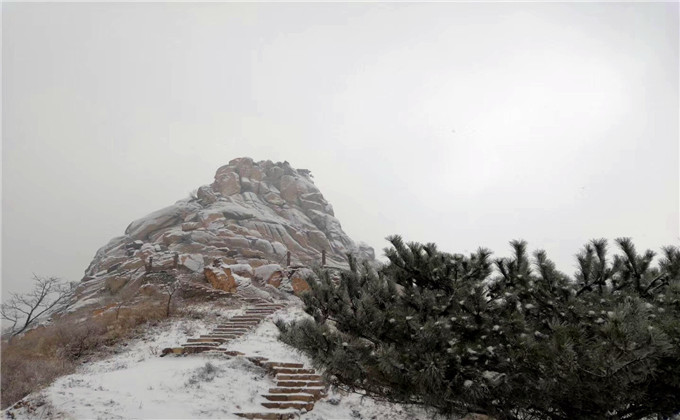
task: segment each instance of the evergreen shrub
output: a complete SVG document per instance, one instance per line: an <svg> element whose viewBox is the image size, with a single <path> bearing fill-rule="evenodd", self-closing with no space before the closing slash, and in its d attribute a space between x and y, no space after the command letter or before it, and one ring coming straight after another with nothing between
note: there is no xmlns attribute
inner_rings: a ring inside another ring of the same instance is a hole
<svg viewBox="0 0 680 420"><path fill-rule="evenodd" d="M492 259L490 250L480 249L469 256L440 252L434 244L404 243L399 236L388 237L392 247L385 250L389 262L377 269L350 259L350 270L338 274L318 269L310 291L303 295L305 310L312 317L291 323L278 323L282 340L310 356L336 386L389 401L423 405L445 415L486 414L499 419L639 419L651 416L668 417L680 412L680 248L666 247L655 265L653 251L639 254L628 237L615 240L621 254L609 258L606 240L593 240L577 255L578 269L573 278L558 271L542 250L528 255L525 241L512 241L513 258Z"/></svg>

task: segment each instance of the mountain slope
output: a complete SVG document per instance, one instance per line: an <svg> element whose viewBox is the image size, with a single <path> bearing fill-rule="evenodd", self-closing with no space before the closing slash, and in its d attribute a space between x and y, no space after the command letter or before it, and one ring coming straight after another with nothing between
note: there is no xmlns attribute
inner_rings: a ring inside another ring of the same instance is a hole
<svg viewBox="0 0 680 420"><path fill-rule="evenodd" d="M113 239L98 251L87 269L79 293L80 299L88 299L105 290L114 293L125 285L133 283L147 272L176 268L182 273L201 273L217 259L228 266L237 266L234 271L252 278L258 273L264 283L269 282L279 266L286 265L288 252L292 266L307 266L320 265L325 251L325 266L347 268L346 254L353 253L363 259L374 260L373 249L363 244L357 244L343 231L331 205L315 185L309 170L292 168L288 162L254 161L249 158L236 158L217 170L212 184L199 187L192 196L132 222L127 228L124 235Z"/></svg>

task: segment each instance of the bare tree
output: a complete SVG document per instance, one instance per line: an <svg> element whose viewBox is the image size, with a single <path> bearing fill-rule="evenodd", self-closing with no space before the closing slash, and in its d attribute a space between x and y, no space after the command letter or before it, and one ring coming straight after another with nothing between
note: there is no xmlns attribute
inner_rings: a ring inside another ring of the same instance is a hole
<svg viewBox="0 0 680 420"><path fill-rule="evenodd" d="M138 290L134 288L130 287L126 287L122 289L124 290L118 292L118 301L116 305L116 320L119 319L121 308L125 305L130 303L134 298L137 294ZM132 281L134 274L140 269L138 268L127 276L126 284L128 284Z"/></svg>
<svg viewBox="0 0 680 420"><path fill-rule="evenodd" d="M170 313L171 301L174 294L181 289L182 285L180 281L176 280L172 283L168 283L164 285L164 288L166 293L168 297L166 311L166 316L169 317Z"/></svg>
<svg viewBox="0 0 680 420"><path fill-rule="evenodd" d="M58 277L42 277L34 274L33 279L34 283L33 290L25 294L12 293L7 301L0 306L0 316L12 324L8 329L12 336L18 335L33 325L40 316L49 312L66 306L75 288L73 284L69 284L62 282Z"/></svg>
<svg viewBox="0 0 680 420"><path fill-rule="evenodd" d="M155 277L156 282L159 283L160 288L164 293L167 297L166 310L166 316L169 317L170 315L171 304L173 296L182 288L183 284L176 276L170 273L166 272L160 272L158 273L154 273L153 277Z"/></svg>

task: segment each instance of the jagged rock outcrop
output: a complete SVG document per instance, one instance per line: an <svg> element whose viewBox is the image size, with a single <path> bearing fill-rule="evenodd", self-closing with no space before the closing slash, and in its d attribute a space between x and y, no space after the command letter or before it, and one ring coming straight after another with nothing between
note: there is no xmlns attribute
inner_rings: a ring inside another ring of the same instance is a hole
<svg viewBox="0 0 680 420"><path fill-rule="evenodd" d="M291 252L291 265L300 266L319 265L325 250L327 267L347 268L346 253L356 253L360 258L374 260L374 253L370 247L356 243L345 234L332 208L315 185L309 170L292 168L288 162L255 161L245 157L232 160L217 170L212 184L199 187L192 196L132 222L125 231L125 235L113 239L98 251L85 273L84 282L100 281L113 277L138 277L151 268L155 270L178 268L186 272L205 273L218 277L215 268L226 267L232 273L278 287L305 288L298 280L283 278L287 252Z"/></svg>

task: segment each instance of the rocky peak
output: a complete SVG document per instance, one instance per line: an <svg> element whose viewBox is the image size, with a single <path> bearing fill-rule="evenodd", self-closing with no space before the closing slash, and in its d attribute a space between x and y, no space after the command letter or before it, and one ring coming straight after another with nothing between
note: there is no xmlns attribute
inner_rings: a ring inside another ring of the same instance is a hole
<svg viewBox="0 0 680 420"><path fill-rule="evenodd" d="M147 270L149 264L155 269L178 267L184 271L200 273L217 259L227 264L246 264L254 268L271 264L286 265L286 254L291 253L291 265L310 266L321 264L323 251L326 255L326 266L347 268L347 253L357 254L359 258L374 260L373 249L363 244L357 244L345 234L330 205L315 185L310 170L293 168L288 162L254 161L249 157L236 158L216 170L213 183L198 188L192 196L132 222L125 231L125 235L115 238L99 250L85 273L84 281L102 280L129 275Z"/></svg>

